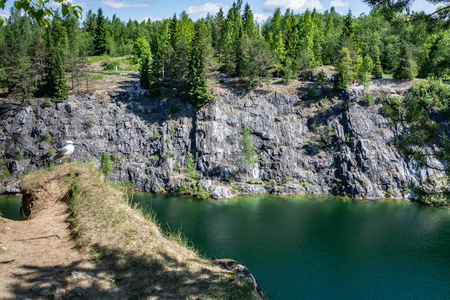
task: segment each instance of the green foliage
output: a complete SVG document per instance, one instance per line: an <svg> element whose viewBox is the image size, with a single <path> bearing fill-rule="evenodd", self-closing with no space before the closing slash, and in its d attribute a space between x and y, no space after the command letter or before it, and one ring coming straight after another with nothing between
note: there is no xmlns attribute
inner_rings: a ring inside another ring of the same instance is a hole
<svg viewBox="0 0 450 300"><path fill-rule="evenodd" d="M388 189L385 193L387 197L392 197L394 193L393 189L389 188L391 189Z"/></svg>
<svg viewBox="0 0 450 300"><path fill-rule="evenodd" d="M115 152L111 154L110 159L111 157L112 163L113 161L115 165L116 164L118 163L118 156L116 152Z"/></svg>
<svg viewBox="0 0 450 300"><path fill-rule="evenodd" d="M52 136L49 131L50 130L46 130L46 131L43 137L43 140L49 142L54 143L53 137Z"/></svg>
<svg viewBox="0 0 450 300"><path fill-rule="evenodd" d="M133 47L133 51L134 59L135 63L139 63L143 59L148 59L150 63L152 58L151 53L150 46L146 38L142 36L141 36L134 42Z"/></svg>
<svg viewBox="0 0 450 300"><path fill-rule="evenodd" d="M372 71L372 75L373 75L375 79L382 78L383 76L383 72L380 59L379 49L377 46L376 48L374 62L374 66Z"/></svg>
<svg viewBox="0 0 450 300"><path fill-rule="evenodd" d="M249 169L255 167L258 159L251 134L251 129L247 123L243 128L242 137L239 143L239 147L240 157L239 161L244 169L246 170L246 177L248 182L248 173Z"/></svg>
<svg viewBox="0 0 450 300"><path fill-rule="evenodd" d="M328 108L329 106L329 99L326 95L322 101L322 104L324 108Z"/></svg>
<svg viewBox="0 0 450 300"><path fill-rule="evenodd" d="M47 152L46 156L48 157L52 157L55 153L55 151L52 146L50 146Z"/></svg>
<svg viewBox="0 0 450 300"><path fill-rule="evenodd" d="M56 102L60 102L64 99L67 99L69 95L62 61L60 55L57 50L53 45L52 38L49 33L47 33L48 39L48 45L46 57L45 71L46 75L44 80L45 82L44 88L44 92L47 96L52 98L52 101Z"/></svg>
<svg viewBox="0 0 450 300"><path fill-rule="evenodd" d="M9 179L11 178L11 174L9 170L10 169L7 169L6 167L1 171L0 176L0 180L4 180Z"/></svg>
<svg viewBox="0 0 450 300"><path fill-rule="evenodd" d="M151 63L150 56L144 56L141 60L139 72L140 74L140 84L141 88L145 89L149 89L150 87L150 69Z"/></svg>
<svg viewBox="0 0 450 300"><path fill-rule="evenodd" d="M107 177L111 174L112 168L112 162L108 153L103 153L101 159L101 165L100 169L103 174Z"/></svg>
<svg viewBox="0 0 450 300"><path fill-rule="evenodd" d="M407 93L403 102L396 98L390 98L384 105L384 109L393 121L401 125L402 133L396 140L396 144L400 151L408 158L417 162L420 167L426 167L444 172L449 177L450 171L448 167L450 160L450 140L447 135L444 124L435 121L439 116L448 118L450 111L450 86L436 82L416 82ZM442 187L424 187L426 186L415 187L415 192L424 202L432 204L435 199L444 199L448 205L450 198L450 193L448 189L448 180L443 182ZM432 162L432 160L437 159L444 163L441 167Z"/></svg>
<svg viewBox="0 0 450 300"><path fill-rule="evenodd" d="M188 66L188 75L186 80L188 95L188 100L197 107L199 108L210 102L212 98L206 85L205 68L205 46L202 42L204 41L205 30L201 23L197 23L195 27L195 35L190 46Z"/></svg>
<svg viewBox="0 0 450 300"><path fill-rule="evenodd" d="M324 144L327 145L331 144L331 142L333 138L336 134L332 126L328 125L326 126L325 126L321 133L321 139Z"/></svg>
<svg viewBox="0 0 450 300"><path fill-rule="evenodd" d="M51 105L48 101L44 101L42 105L40 106L43 108L47 108L51 107Z"/></svg>
<svg viewBox="0 0 450 300"><path fill-rule="evenodd" d="M373 103L373 97L370 93L366 93L363 97L363 101L369 105L372 105Z"/></svg>
<svg viewBox="0 0 450 300"><path fill-rule="evenodd" d="M181 171L181 167L179 163L175 163L174 168L177 172L180 172Z"/></svg>
<svg viewBox="0 0 450 300"><path fill-rule="evenodd" d="M314 98L318 97L318 93L315 87L316 86L311 86L309 89L309 90L308 94L310 99L316 99Z"/></svg>
<svg viewBox="0 0 450 300"><path fill-rule="evenodd" d="M393 77L396 79L403 79L414 78L417 76L418 70L417 65L412 56L410 48L409 50L406 45L403 45L397 55L397 61L396 65L394 69Z"/></svg>
<svg viewBox="0 0 450 300"><path fill-rule="evenodd" d="M24 158L24 156L23 151L19 151L18 153L17 160L23 160Z"/></svg>
<svg viewBox="0 0 450 300"><path fill-rule="evenodd" d="M160 136L160 134L158 128L155 127L153 135L153 139L155 139L155 140L159 138Z"/></svg>
<svg viewBox="0 0 450 300"><path fill-rule="evenodd" d="M193 180L197 180L199 179L199 175L198 174L195 170L195 161L192 153L188 153L186 156L186 174L188 177L189 178Z"/></svg>
<svg viewBox="0 0 450 300"><path fill-rule="evenodd" d="M102 55L108 52L109 50L109 33L107 27L107 22L104 18L102 9L100 7L97 12L96 25L94 36L94 44L95 54L98 55Z"/></svg>

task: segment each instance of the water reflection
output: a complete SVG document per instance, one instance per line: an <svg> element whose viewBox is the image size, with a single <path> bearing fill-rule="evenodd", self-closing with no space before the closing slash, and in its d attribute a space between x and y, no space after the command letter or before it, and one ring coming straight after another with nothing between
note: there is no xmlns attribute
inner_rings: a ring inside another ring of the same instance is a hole
<svg viewBox="0 0 450 300"><path fill-rule="evenodd" d="M200 201L184 197L141 194L135 195L134 200L144 205L150 203L159 221L173 229L181 227L184 233L200 251L210 257L233 258L250 268L264 289L269 292L271 299L287 299L308 298L318 299L355 298L439 298L443 295L450 295L450 210L423 207L409 202L344 201L330 197L302 197L248 196L222 201Z"/></svg>

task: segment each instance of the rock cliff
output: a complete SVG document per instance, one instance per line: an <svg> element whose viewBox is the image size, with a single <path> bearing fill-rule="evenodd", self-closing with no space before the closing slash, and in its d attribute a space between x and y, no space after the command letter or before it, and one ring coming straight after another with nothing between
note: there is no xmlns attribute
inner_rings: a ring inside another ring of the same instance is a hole
<svg viewBox="0 0 450 300"><path fill-rule="evenodd" d="M326 95L329 99L328 104L322 100L305 100L305 91L299 90L294 94L258 92L224 93L217 95L211 103L197 112L188 104L172 99L153 99L144 91L116 93L104 98L87 95L72 96L62 103L43 105L43 98L35 105L24 107L5 104L0 107L0 154L3 170L1 191L8 193L18 192L15 181L23 174L46 164L46 156L69 139L74 140L77 144L72 160L95 163L98 167L102 153L117 154L118 161L114 165L111 180L128 180L139 190L155 192L178 192L178 186L183 180L187 153L193 153L196 160L196 169L201 177L199 184L217 198L230 197L236 193L333 194L362 198L407 197L411 196L407 187L410 182L421 183L436 174L431 170L421 170L412 162L405 161L392 143L398 130L382 113L382 105L376 101L381 88L374 88L375 104L369 106L361 101L362 89L351 89L338 93L323 90L321 99ZM245 183L246 171L241 165L238 145L244 124L249 124L258 157L258 164L249 171L252 184ZM402 94L406 89L388 90L387 94Z"/></svg>

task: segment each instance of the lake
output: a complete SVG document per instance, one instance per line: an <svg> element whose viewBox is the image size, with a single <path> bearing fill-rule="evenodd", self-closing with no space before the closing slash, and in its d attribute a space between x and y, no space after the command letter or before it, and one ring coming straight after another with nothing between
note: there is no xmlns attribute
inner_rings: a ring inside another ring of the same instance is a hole
<svg viewBox="0 0 450 300"><path fill-rule="evenodd" d="M135 193L132 201L145 209L154 211L159 222L164 230L181 231L204 256L218 258L233 258L250 269L270 299L419 299L444 299L450 296L450 209L426 207L406 201L353 201L325 196L319 197L291 196L287 197L267 195L237 197L230 200L212 201L201 201L188 197Z"/></svg>
<svg viewBox="0 0 450 300"><path fill-rule="evenodd" d="M14 220L20 220L20 215L21 197L13 196L0 196L0 212L3 217Z"/></svg>

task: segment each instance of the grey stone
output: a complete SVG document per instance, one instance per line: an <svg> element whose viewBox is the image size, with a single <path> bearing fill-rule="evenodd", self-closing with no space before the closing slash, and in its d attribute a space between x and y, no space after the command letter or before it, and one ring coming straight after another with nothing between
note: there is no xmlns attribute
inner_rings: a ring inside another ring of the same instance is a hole
<svg viewBox="0 0 450 300"><path fill-rule="evenodd" d="M86 279L90 279L92 277L85 272L77 270L75 270L71 272L71 276L74 281L82 280Z"/></svg>
<svg viewBox="0 0 450 300"><path fill-rule="evenodd" d="M213 102L196 112L192 106L176 99L159 100L151 98L144 91L118 92L113 99L100 99L96 102L94 96L86 95L72 96L56 106L59 110L43 109L38 105L23 107L5 104L0 112L0 128L5 128L0 134L0 156L11 160L8 167L12 175L12 181L0 183L0 193L17 192L17 179L24 173L46 165L46 154L52 145L48 141L38 140L48 130L58 145L77 136L75 152L70 160L86 162L91 161L99 167L102 153L117 153L120 161L111 175L111 180L129 181L139 190L157 192L162 189L168 192L177 192L181 181L176 178L175 164L179 164L183 170L186 165L186 152L195 154L196 170L202 178L200 185L207 189L214 197L230 196L231 188L226 186L229 180L244 181L247 171L240 165L239 141L242 136L242 128L247 123L250 127L259 162L249 173L252 178L275 182L276 186L238 184L241 193L277 193L282 194L327 193L351 196L357 198L376 198L385 197L384 192L392 188L395 198L404 197L401 193L410 182L420 183L431 175L442 176L439 172L429 169L419 169L416 164L403 158L391 141L398 133L398 129L381 113L382 104L366 105L360 103L361 94L349 90L334 94L330 93L330 107L326 109L314 104L303 104L298 95L274 93L264 94L242 92L238 94L222 93ZM323 133L327 125L334 133L328 141ZM15 161L20 150L28 160ZM176 101L179 113L171 113L171 106ZM348 105L348 110L344 112L340 109L344 100ZM153 137L156 129L160 133L158 138ZM398 89L397 94L401 95L406 91Z"/></svg>
<svg viewBox="0 0 450 300"><path fill-rule="evenodd" d="M51 290L49 289L44 289L40 291L39 290L39 295L42 296L47 296L51 294Z"/></svg>

